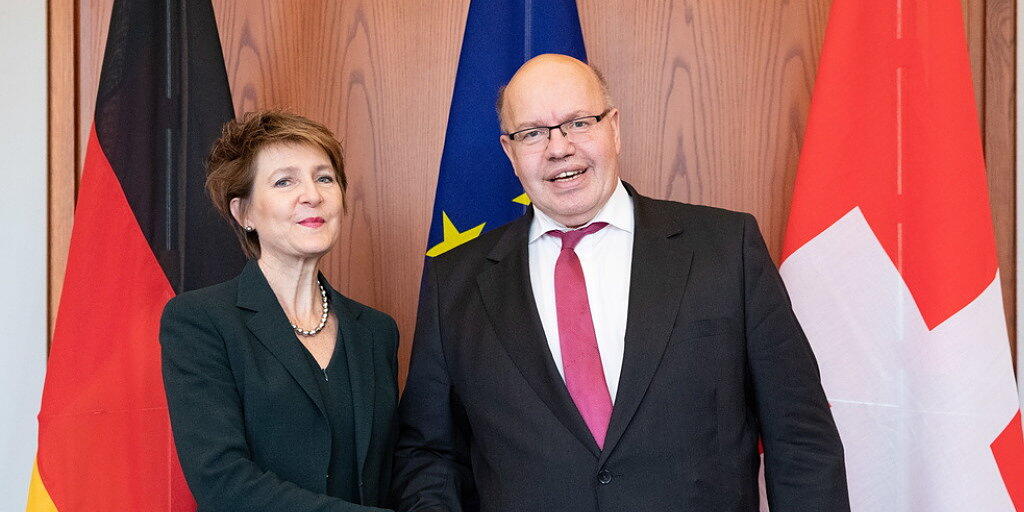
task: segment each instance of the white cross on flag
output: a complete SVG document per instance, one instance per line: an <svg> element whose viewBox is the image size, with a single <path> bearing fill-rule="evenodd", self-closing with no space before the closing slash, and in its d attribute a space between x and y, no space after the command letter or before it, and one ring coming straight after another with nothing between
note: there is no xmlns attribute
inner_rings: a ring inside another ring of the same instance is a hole
<svg viewBox="0 0 1024 512"><path fill-rule="evenodd" d="M783 249L781 270L796 312L817 356L825 389L844 444L853 511L909 512L1024 511L1024 452L1018 399L1006 329L984 163L959 0L834 0L823 49Z"/></svg>

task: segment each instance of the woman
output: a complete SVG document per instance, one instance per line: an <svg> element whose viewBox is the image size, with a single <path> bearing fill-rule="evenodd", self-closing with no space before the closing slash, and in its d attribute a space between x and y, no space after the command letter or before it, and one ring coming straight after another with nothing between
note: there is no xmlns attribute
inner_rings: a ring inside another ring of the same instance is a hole
<svg viewBox="0 0 1024 512"><path fill-rule="evenodd" d="M379 511L388 489L395 430L397 328L391 317L340 295L317 271L318 261L333 247L341 227L346 182L340 145L326 127L299 116L270 111L247 114L242 120L228 122L210 154L206 187L214 203L232 226L250 260L238 277L221 284L179 295L166 304L161 325L163 372L174 438L184 474L201 511Z"/></svg>

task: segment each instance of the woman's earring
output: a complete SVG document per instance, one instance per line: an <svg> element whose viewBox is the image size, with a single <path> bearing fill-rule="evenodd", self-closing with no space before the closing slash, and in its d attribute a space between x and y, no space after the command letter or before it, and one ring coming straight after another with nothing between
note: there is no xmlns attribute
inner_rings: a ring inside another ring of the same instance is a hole
<svg viewBox="0 0 1024 512"><path fill-rule="evenodd" d="M246 225L248 226L244 226L243 228L246 232L250 232L254 231L254 227L250 226Z"/></svg>

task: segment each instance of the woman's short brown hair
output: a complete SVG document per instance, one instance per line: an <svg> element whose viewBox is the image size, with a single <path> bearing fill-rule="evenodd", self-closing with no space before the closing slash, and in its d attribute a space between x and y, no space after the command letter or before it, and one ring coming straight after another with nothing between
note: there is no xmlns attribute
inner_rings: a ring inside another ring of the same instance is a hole
<svg viewBox="0 0 1024 512"><path fill-rule="evenodd" d="M214 144L207 159L206 189L216 208L229 223L239 239L245 254L252 259L258 259L261 253L258 233L254 231L248 232L235 220L230 211L231 200L239 197L244 205L250 196L255 175L255 160L260 150L269 145L277 143L306 144L323 150L334 168L336 180L342 191L342 206L346 207L344 196L347 185L341 144L328 128L307 118L280 110L264 110L245 113L240 119L230 121L224 125L221 135Z"/></svg>

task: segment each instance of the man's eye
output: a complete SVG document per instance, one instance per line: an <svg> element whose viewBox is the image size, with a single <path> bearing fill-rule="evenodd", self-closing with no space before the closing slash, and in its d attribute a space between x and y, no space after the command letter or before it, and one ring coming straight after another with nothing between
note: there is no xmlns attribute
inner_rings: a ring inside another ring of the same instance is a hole
<svg viewBox="0 0 1024 512"><path fill-rule="evenodd" d="M572 126L574 128L585 128L589 127L592 123L592 119L581 119L573 121Z"/></svg>
<svg viewBox="0 0 1024 512"><path fill-rule="evenodd" d="M531 130L521 134L521 140L530 140L539 138L543 134L542 130Z"/></svg>

